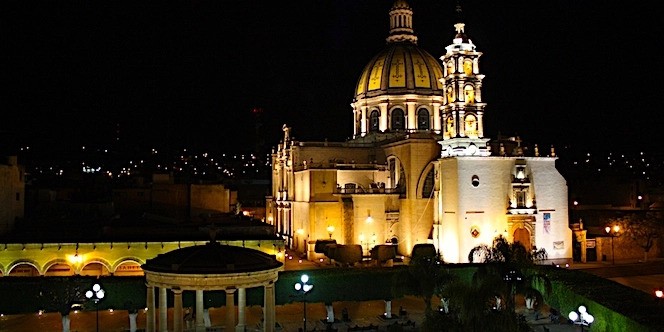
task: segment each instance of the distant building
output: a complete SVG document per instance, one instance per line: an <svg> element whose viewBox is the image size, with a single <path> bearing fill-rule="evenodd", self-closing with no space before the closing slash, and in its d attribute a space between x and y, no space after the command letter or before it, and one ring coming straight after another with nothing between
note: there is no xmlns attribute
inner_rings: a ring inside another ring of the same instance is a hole
<svg viewBox="0 0 664 332"><path fill-rule="evenodd" d="M237 191L227 188L223 184L193 183L175 183L173 178L167 174L155 174L150 185L139 183L134 186L113 189L113 201L119 212L135 210L161 210L193 217L204 214L225 213L234 212L237 201Z"/></svg>
<svg viewBox="0 0 664 332"><path fill-rule="evenodd" d="M25 176L23 167L18 164L16 156L11 156L0 160L0 235L4 234L12 230L18 219L23 218L24 214L25 184L24 180Z"/></svg>
<svg viewBox="0 0 664 332"><path fill-rule="evenodd" d="M446 262L467 262L470 249L481 244L490 244L495 237L504 236L529 248L545 248L551 260L570 260L572 256L572 233L568 225L567 183L555 167L556 158L554 149L525 149L518 138L511 139L511 144L490 143L483 133L485 104L482 97L482 79L479 63L480 53L464 31L465 26L460 19L456 25L456 35L439 62L418 45L413 29L412 10L405 0L396 0L390 11L390 29L386 47L371 60L359 76L353 101L353 138L345 142L302 142L291 139L291 128L284 125L284 137L272 155L272 195L267 197L266 217L291 248L313 255L313 243L318 239L335 239L338 243L362 245L366 254L375 244L396 243L400 253L408 255L415 244L433 242Z"/></svg>

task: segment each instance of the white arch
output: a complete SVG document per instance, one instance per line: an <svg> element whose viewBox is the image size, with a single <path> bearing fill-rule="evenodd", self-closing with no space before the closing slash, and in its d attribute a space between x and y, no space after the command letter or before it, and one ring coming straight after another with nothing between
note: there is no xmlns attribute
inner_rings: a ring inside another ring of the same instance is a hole
<svg viewBox="0 0 664 332"><path fill-rule="evenodd" d="M7 268L6 273L3 273L3 275L9 275L14 268L20 265L26 264L31 266L35 268L38 272L40 275L44 275L43 271L40 269L39 264L35 261L27 259L22 259L12 262Z"/></svg>
<svg viewBox="0 0 664 332"><path fill-rule="evenodd" d="M145 261L137 257L133 256L129 256L127 257L123 257L119 259L113 264L112 269L108 268L110 272L115 273L118 267L123 264L128 262L132 262L138 264L139 266L145 264Z"/></svg>

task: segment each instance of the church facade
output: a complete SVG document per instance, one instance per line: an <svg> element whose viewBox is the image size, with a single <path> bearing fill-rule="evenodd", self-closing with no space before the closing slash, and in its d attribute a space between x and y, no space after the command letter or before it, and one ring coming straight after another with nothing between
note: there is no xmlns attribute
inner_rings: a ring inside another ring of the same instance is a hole
<svg viewBox="0 0 664 332"><path fill-rule="evenodd" d="M479 60L482 54L465 33L464 22L455 23L456 35L438 60L418 46L413 27L413 11L406 1L396 0L389 13L390 28L386 47L369 61L359 77L352 104L353 138L344 142L302 142L291 139L291 128L284 125L284 138L272 154L272 195L267 197L266 221L274 225L291 249L314 256L313 243L320 239L333 239L342 244L361 244L366 255L374 245L389 243L397 245L399 254L409 255L415 243L433 243L447 263L467 262L470 249L481 244L490 244L497 235L522 243L528 248L545 248L551 261L572 260L572 233L568 226L567 183L555 167L555 153L553 148L544 155L535 144L534 149L523 149L519 139L503 143L494 143L484 136L483 119L486 104L482 99L482 79Z"/></svg>

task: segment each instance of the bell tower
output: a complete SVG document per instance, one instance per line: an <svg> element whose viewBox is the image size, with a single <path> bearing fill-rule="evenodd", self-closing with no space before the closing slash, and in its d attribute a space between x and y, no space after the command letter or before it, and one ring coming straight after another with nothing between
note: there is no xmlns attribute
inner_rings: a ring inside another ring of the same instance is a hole
<svg viewBox="0 0 664 332"><path fill-rule="evenodd" d="M479 59L482 53L476 51L476 47L466 34L462 16L461 6L457 5L457 22L454 26L456 31L452 44L446 46L446 54L439 58L443 61L443 76L444 96L441 108L441 116L443 139L437 143L442 145L441 157L460 156L490 156L490 150L487 144L489 138L484 138L483 123L484 108L487 104L482 102L482 96L481 92L484 75L479 72Z"/></svg>

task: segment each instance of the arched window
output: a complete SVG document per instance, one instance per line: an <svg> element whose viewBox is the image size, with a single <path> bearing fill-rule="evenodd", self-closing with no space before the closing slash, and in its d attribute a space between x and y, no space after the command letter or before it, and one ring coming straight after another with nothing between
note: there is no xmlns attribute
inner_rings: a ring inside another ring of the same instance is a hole
<svg viewBox="0 0 664 332"><path fill-rule="evenodd" d="M465 118L465 127L464 125L465 136L471 138L478 138L477 121L476 117L472 114L468 114Z"/></svg>
<svg viewBox="0 0 664 332"><path fill-rule="evenodd" d="M454 126L454 119L452 115L448 115L445 122L446 124L446 133L447 133L449 137L454 137L456 136L456 132Z"/></svg>
<svg viewBox="0 0 664 332"><path fill-rule="evenodd" d="M379 113L377 110L373 110L370 114L369 121L369 132L378 132L379 128Z"/></svg>
<svg viewBox="0 0 664 332"><path fill-rule="evenodd" d="M394 130L404 130L405 128L405 122L404 111L400 108L396 108L392 111L391 116L391 129Z"/></svg>
<svg viewBox="0 0 664 332"><path fill-rule="evenodd" d="M470 76L473 72L473 64L471 60L467 59L466 59L463 64L463 68L464 72L465 75Z"/></svg>
<svg viewBox="0 0 664 332"><path fill-rule="evenodd" d="M450 60L447 64L447 74L453 74L454 72L454 60Z"/></svg>
<svg viewBox="0 0 664 332"><path fill-rule="evenodd" d="M422 198L427 198L432 197L432 194L434 190L434 170L435 169L431 168L424 179L424 182L422 186L422 190L421 194Z"/></svg>
<svg viewBox="0 0 664 332"><path fill-rule="evenodd" d="M420 108L418 111L418 115L417 128L420 130L428 130L430 129L430 125L429 114L428 110L424 108Z"/></svg>
<svg viewBox="0 0 664 332"><path fill-rule="evenodd" d="M475 94L474 87L471 85L465 85L464 88L464 94L466 103L470 104L474 104L475 102Z"/></svg>

